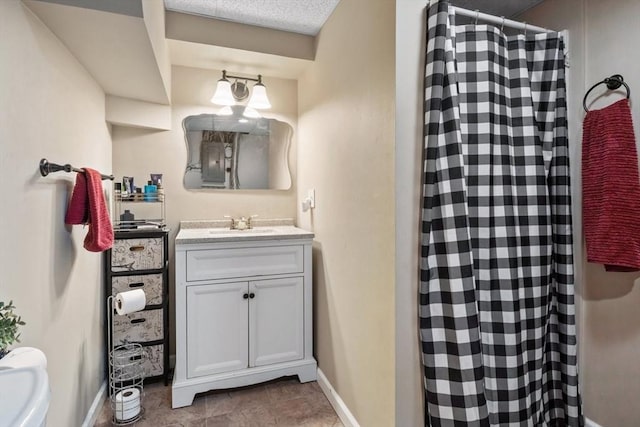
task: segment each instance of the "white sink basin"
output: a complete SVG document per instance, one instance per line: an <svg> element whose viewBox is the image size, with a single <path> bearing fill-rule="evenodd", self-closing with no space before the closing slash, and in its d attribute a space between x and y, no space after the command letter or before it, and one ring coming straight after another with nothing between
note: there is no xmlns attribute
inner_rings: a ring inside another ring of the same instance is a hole
<svg viewBox="0 0 640 427"><path fill-rule="evenodd" d="M235 242L251 240L268 240L305 239L314 237L313 233L290 225L281 226L277 225L268 225L266 226L257 226L251 229L240 230L214 226L205 228L201 227L182 227L176 237L175 241L176 245L187 244L217 243L230 242Z"/></svg>
<svg viewBox="0 0 640 427"><path fill-rule="evenodd" d="M213 235L222 234L267 234L272 233L276 230L269 228L265 228L262 227L258 228L246 229L242 230L236 229L218 228L214 228L209 230L209 234L215 234Z"/></svg>

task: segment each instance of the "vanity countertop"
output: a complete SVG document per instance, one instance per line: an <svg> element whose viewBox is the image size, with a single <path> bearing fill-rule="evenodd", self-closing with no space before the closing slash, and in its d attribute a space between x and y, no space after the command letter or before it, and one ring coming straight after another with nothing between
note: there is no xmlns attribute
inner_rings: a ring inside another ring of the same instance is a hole
<svg viewBox="0 0 640 427"><path fill-rule="evenodd" d="M181 222L179 231L175 240L175 244L193 244L246 241L265 240L308 239L314 237L314 233L296 227L292 225L293 221L277 220L254 220L254 224L253 228L244 230L231 230L229 226L230 221L185 221Z"/></svg>

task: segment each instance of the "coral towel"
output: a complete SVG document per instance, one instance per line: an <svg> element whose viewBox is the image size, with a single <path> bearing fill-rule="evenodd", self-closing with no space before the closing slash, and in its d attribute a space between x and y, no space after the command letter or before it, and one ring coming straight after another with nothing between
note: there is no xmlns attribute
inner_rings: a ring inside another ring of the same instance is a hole
<svg viewBox="0 0 640 427"><path fill-rule="evenodd" d="M582 171L583 187L583 220L588 262L604 264L608 271L640 271L640 183L636 145L630 108L628 100L624 99L600 110L592 110L587 113L583 125Z"/></svg>
<svg viewBox="0 0 640 427"><path fill-rule="evenodd" d="M89 168L84 168L85 172L77 173L76 182L70 202L67 211L65 219L65 223L70 224L89 224L89 229L83 245L88 251L97 252L101 252L112 247L114 239L114 235L102 188L101 173Z"/></svg>

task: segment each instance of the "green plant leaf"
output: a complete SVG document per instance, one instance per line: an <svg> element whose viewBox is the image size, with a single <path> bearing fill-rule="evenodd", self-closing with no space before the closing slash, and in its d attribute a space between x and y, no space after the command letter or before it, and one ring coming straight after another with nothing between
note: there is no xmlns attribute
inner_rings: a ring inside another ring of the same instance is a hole
<svg viewBox="0 0 640 427"><path fill-rule="evenodd" d="M18 331L18 326L26 325L20 316L16 315L13 311L15 307L12 300L7 304L1 301L0 302L0 349L4 349L16 342L20 342L20 334Z"/></svg>

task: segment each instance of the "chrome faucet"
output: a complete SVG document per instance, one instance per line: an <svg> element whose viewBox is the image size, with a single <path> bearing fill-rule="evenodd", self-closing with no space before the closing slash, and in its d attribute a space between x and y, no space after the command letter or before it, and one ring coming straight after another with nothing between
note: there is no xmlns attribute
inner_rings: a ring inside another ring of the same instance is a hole
<svg viewBox="0 0 640 427"><path fill-rule="evenodd" d="M252 222L252 218L259 216L257 215L252 215L248 217L243 216L236 218L229 216L225 216L225 218L230 218L231 222L230 227L231 230L244 230L253 228Z"/></svg>

